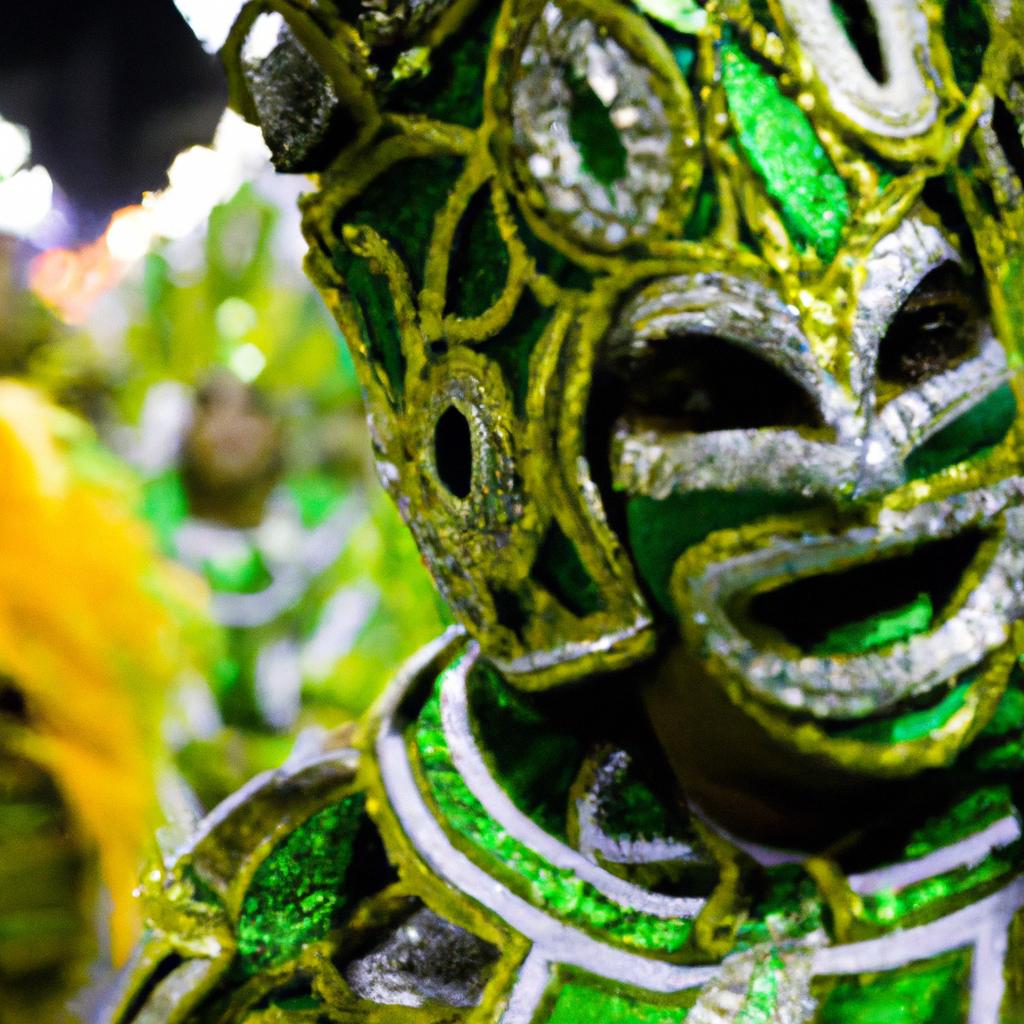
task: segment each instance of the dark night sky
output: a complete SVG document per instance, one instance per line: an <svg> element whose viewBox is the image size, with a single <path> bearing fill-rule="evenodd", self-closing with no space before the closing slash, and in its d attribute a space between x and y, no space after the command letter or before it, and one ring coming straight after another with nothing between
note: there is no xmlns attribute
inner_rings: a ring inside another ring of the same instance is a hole
<svg viewBox="0 0 1024 1024"><path fill-rule="evenodd" d="M0 114L31 129L34 162L44 164L71 201L81 221L78 229L83 239L97 233L115 208L138 200L144 190L164 187L166 170L177 151L189 145L209 142L226 98L218 61L203 51L170 0L31 0L4 4L0 37Z"/></svg>

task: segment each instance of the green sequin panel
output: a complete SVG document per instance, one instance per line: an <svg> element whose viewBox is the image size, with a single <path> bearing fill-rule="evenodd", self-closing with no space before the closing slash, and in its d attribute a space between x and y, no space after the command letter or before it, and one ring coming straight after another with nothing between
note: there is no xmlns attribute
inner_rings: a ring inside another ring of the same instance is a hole
<svg viewBox="0 0 1024 1024"><path fill-rule="evenodd" d="M393 84L388 96L388 108L396 111L423 114L445 122L471 127L479 126L483 117L483 83L489 47L497 12L497 4L494 11L482 16L468 17L465 29L440 49L432 51L429 56L429 70L425 78L415 77Z"/></svg>
<svg viewBox="0 0 1024 1024"><path fill-rule="evenodd" d="M458 227L452 247L448 276L449 307L458 317L471 318L480 316L493 306L501 296L507 279L509 264L508 253L494 214L489 187L484 187L472 199Z"/></svg>
<svg viewBox="0 0 1024 1024"><path fill-rule="evenodd" d="M1024 768L1024 690L1022 686L1024 675L1018 663L1014 670L1006 690L993 717L969 753L977 767L985 771Z"/></svg>
<svg viewBox="0 0 1024 1024"><path fill-rule="evenodd" d="M237 927L238 955L243 973L251 975L266 967L291 959L307 944L321 939L340 925L351 909L344 884L352 858L355 841L365 802L362 794L355 794L316 813L279 844L257 870L244 899Z"/></svg>
<svg viewBox="0 0 1024 1024"><path fill-rule="evenodd" d="M922 479L971 458L982 457L1003 440L1015 421L1017 413L1016 400L1010 385L1006 383L934 435L910 454L905 463L907 480Z"/></svg>
<svg viewBox="0 0 1024 1024"><path fill-rule="evenodd" d="M881 613L864 621L846 624L830 632L822 642L814 647L811 653L818 656L861 653L898 642L929 629L933 619L934 611L931 599L927 593L923 593L903 607Z"/></svg>
<svg viewBox="0 0 1024 1024"><path fill-rule="evenodd" d="M354 200L340 212L335 221L335 231L340 238L345 225L365 225L376 231L393 247L406 266L414 292L422 287L426 258L435 216L445 201L461 169L461 161L454 157L408 159L399 163L381 174ZM333 261L357 310L362 334L372 358L385 373L396 397L403 392L405 362L401 347L401 334L389 285L385 276L375 272L368 262L354 255L342 242L333 255ZM416 181L415 190L408 189L408 181Z"/></svg>
<svg viewBox="0 0 1024 1024"><path fill-rule="evenodd" d="M310 995L274 998L271 1005L285 1011L295 1011L316 1010L322 1007L321 1001L315 996L311 994Z"/></svg>
<svg viewBox="0 0 1024 1024"><path fill-rule="evenodd" d="M603 185L607 186L609 198L614 198L611 186L625 178L627 167L627 152L607 108L582 76L569 76L568 83L572 96L569 124L570 135L580 154L584 169Z"/></svg>
<svg viewBox="0 0 1024 1024"><path fill-rule="evenodd" d="M521 419L526 417L526 405L530 384L529 372L531 355L538 341L551 319L551 313L539 304L527 289L522 295L510 320L495 336L485 343L485 353L500 366L511 393L515 412Z"/></svg>
<svg viewBox="0 0 1024 1024"><path fill-rule="evenodd" d="M778 951L773 947L755 965L743 1006L735 1018L735 1024L772 1024L778 1019L776 1013L779 1000L779 987L780 977L786 969L786 965Z"/></svg>
<svg viewBox="0 0 1024 1024"><path fill-rule="evenodd" d="M944 7L944 35L950 51L955 76L959 85L965 92L969 92L980 78L985 51L990 41L990 33L984 10L979 0L946 0Z"/></svg>
<svg viewBox="0 0 1024 1024"><path fill-rule="evenodd" d="M415 291L422 287L426 258L435 218L454 186L462 165L460 158L446 156L429 158L413 158L399 162L373 180L361 194L340 212L334 229L340 238L342 227L347 224L367 225L383 236L401 257L408 271Z"/></svg>
<svg viewBox="0 0 1024 1024"><path fill-rule="evenodd" d="M823 927L822 907L820 894L814 882L800 865L784 864L767 869L753 881L751 908L737 935L736 952L745 951L755 947L784 939L801 937Z"/></svg>
<svg viewBox="0 0 1024 1024"><path fill-rule="evenodd" d="M635 766L632 761L616 779L614 783L601 793L599 803L600 825L605 833L614 838L633 838L653 839L678 838L682 831L665 804L652 790L648 784L636 774Z"/></svg>
<svg viewBox="0 0 1024 1024"><path fill-rule="evenodd" d="M583 757L583 746L575 737L554 729L533 706L529 697L511 689L490 666L480 665L471 676L470 702L474 728L478 731L492 769L503 787L518 808L551 834L564 838L569 791Z"/></svg>
<svg viewBox="0 0 1024 1024"><path fill-rule="evenodd" d="M688 1012L688 1008L656 1006L637 997L628 997L603 991L599 988L581 983L567 983L560 991L548 1019L548 1024L676 1024L685 1020Z"/></svg>
<svg viewBox="0 0 1024 1024"><path fill-rule="evenodd" d="M735 528L768 516L806 509L814 504L799 496L759 491L703 491L671 496L662 500L643 497L631 498L627 505L627 527L630 546L642 577L660 606L672 615L674 610L669 593L669 584L674 564L685 551L718 530Z"/></svg>
<svg viewBox="0 0 1024 1024"><path fill-rule="evenodd" d="M1016 685L1012 683L1003 696L993 717L983 732L983 736L1004 736L1012 732L1024 729L1024 693L1018 688L1019 680Z"/></svg>
<svg viewBox="0 0 1024 1024"><path fill-rule="evenodd" d="M933 706L858 724L849 728L843 727L829 729L829 735L868 742L889 744L912 741L922 738L945 725L956 712L963 706L971 687L970 680L955 687Z"/></svg>
<svg viewBox="0 0 1024 1024"><path fill-rule="evenodd" d="M788 231L797 245L814 247L823 259L830 260L835 256L850 211L845 185L837 173L807 118L795 103L783 94L775 78L733 43L726 43L721 50L722 78L739 143L772 199L776 202Z"/></svg>
<svg viewBox="0 0 1024 1024"><path fill-rule="evenodd" d="M1024 736L1017 735L993 748L978 752L976 764L979 769L986 771L1000 771L1011 770L1018 771L1024 767Z"/></svg>
<svg viewBox="0 0 1024 1024"><path fill-rule="evenodd" d="M662 920L615 904L571 871L555 867L509 834L490 815L470 791L455 768L441 724L440 691L448 672L459 670L461 658L440 675L435 691L425 704L414 729L414 741L429 796L450 828L470 845L470 854L488 870L498 870L503 880L524 897L571 924L587 927L604 939L619 942L642 951L676 953L685 946L693 928L691 921L679 919Z"/></svg>
<svg viewBox="0 0 1024 1024"><path fill-rule="evenodd" d="M582 618L601 611L605 606L600 589L584 566L575 546L554 521L548 529L540 546L531 573L532 578L543 586L577 617Z"/></svg>
<svg viewBox="0 0 1024 1024"><path fill-rule="evenodd" d="M699 241L708 236L717 224L720 209L715 176L709 168L705 167L692 212L684 228L684 238L689 241Z"/></svg>
<svg viewBox="0 0 1024 1024"><path fill-rule="evenodd" d="M882 927L897 925L908 927L951 911L958 907L987 895L997 884L1001 884L1014 869L1016 860L1011 847L991 855L975 867L959 869L918 883L897 891L885 891L864 897L862 915L864 919Z"/></svg>
<svg viewBox="0 0 1024 1024"><path fill-rule="evenodd" d="M937 849L956 842L984 829L998 820L1015 813L1015 806L1009 787L1005 785L979 787L944 812L941 816L931 819L913 832L903 852L904 857L910 859L922 857Z"/></svg>
<svg viewBox="0 0 1024 1024"><path fill-rule="evenodd" d="M404 388L405 362L393 299L385 276L374 273L367 261L346 252L339 253L335 260L336 267L344 279L348 292L356 307L360 331L371 357L384 372L395 394L401 395Z"/></svg>
<svg viewBox="0 0 1024 1024"><path fill-rule="evenodd" d="M897 971L840 980L824 1000L817 1019L818 1024L903 1024L962 1024L966 1017L966 984L970 967L970 958L966 952L958 951Z"/></svg>
<svg viewBox="0 0 1024 1024"><path fill-rule="evenodd" d="M562 287L575 290L586 291L591 287L593 276L590 272L574 263L567 257L537 237L529 227L516 204L512 204L512 213L517 235L534 261L538 271L548 276Z"/></svg>

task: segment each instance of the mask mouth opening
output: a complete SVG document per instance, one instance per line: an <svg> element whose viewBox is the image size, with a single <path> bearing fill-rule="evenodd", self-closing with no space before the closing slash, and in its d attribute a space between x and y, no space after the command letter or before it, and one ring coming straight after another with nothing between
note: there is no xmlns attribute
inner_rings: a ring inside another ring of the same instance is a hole
<svg viewBox="0 0 1024 1024"><path fill-rule="evenodd" d="M586 419L585 455L592 480L600 493L608 525L636 559L629 506L639 500L647 506L656 500L632 493L616 482L615 435L652 431L669 438L740 430L774 432L789 429L816 440L827 441L834 436L810 394L782 370L734 342L719 337L688 334L661 341L628 358L605 351L594 368ZM680 526L665 527L666 519L675 518L674 503L706 505L704 494L696 492L655 504L665 506L657 517L660 531L677 532ZM667 584L655 586L638 565L641 584L654 607L668 609ZM780 494L773 503L785 507L807 504L800 495ZM710 531L702 530L690 543ZM711 504L723 504L711 495ZM729 519L722 526L737 525Z"/></svg>
<svg viewBox="0 0 1024 1024"><path fill-rule="evenodd" d="M978 569L989 533L981 529L971 529L949 538L926 542L907 552L840 570L808 576L741 599L731 611L733 619L758 646L795 649L803 656L858 656L931 631L965 598L971 570Z"/></svg>

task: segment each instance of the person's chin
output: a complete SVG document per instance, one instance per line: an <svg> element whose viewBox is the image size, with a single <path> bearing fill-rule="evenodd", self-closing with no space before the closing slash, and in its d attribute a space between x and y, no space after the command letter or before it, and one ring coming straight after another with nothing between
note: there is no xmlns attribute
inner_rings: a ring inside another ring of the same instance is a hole
<svg viewBox="0 0 1024 1024"><path fill-rule="evenodd" d="M696 810L737 835L753 841L802 850L822 850L852 831L869 826L878 813L880 787L886 790L885 807L922 788L922 781L871 778L843 768L821 757L805 754L776 738L727 696L724 685L708 671L707 666L679 643L664 650L642 691L648 718L674 774L684 799Z"/></svg>

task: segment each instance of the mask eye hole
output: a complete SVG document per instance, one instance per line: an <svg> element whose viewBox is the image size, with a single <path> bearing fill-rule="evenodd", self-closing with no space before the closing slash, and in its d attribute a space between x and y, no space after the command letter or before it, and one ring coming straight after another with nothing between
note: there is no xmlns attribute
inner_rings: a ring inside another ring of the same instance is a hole
<svg viewBox="0 0 1024 1024"><path fill-rule="evenodd" d="M952 368L976 351L979 335L980 311L964 271L956 263L946 262L926 275L907 299L894 318L879 347L877 369L879 377L883 382L905 386L915 386Z"/></svg>
<svg viewBox="0 0 1024 1024"><path fill-rule="evenodd" d="M464 414L452 404L440 416L435 427L434 452L437 475L441 482L455 498L466 499L472 490L473 476L473 450L470 424Z"/></svg>
<svg viewBox="0 0 1024 1024"><path fill-rule="evenodd" d="M629 373L627 415L675 432L702 433L729 430L794 427L816 429L824 426L820 410L811 394L775 364L744 347L717 336L687 335L665 340Z"/></svg>

